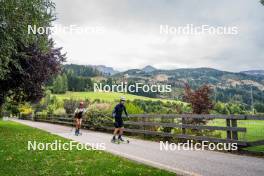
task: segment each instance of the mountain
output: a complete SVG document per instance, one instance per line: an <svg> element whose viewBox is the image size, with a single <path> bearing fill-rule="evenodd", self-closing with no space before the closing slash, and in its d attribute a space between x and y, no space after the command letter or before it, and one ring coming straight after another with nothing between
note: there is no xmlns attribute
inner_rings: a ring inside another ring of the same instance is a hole
<svg viewBox="0 0 264 176"><path fill-rule="evenodd" d="M264 70L251 70L247 71L240 72L243 73L250 75L260 76L264 76Z"/></svg>
<svg viewBox="0 0 264 176"><path fill-rule="evenodd" d="M169 98L177 97L181 96L186 83L187 83L194 89L195 89L204 85L210 85L214 91L214 98L218 101L229 102L231 101L242 102L249 105L251 104L251 87L253 91L254 102L264 102L264 76L261 76L253 74L249 74L242 72L239 73L223 71L211 68L181 68L183 69L165 70L157 69L149 71L145 71L137 69L128 70L114 75L114 79L120 79L126 74L130 82L142 82L146 84L168 84L172 86L173 90L171 94L161 96Z"/></svg>
<svg viewBox="0 0 264 176"><path fill-rule="evenodd" d="M158 69L155 68L155 67L148 65L146 66L142 69L142 70L147 73L152 72Z"/></svg>
<svg viewBox="0 0 264 176"><path fill-rule="evenodd" d="M253 96L254 103L264 103L264 74L262 70L255 70L236 73L234 72L223 71L211 68L186 68L169 70L157 69L151 66L147 66L142 69L132 69L122 72L115 71L113 68L101 65L94 66L88 66L71 64L69 65L64 65L64 69L68 74L79 77L88 77L88 78L100 76L112 78L112 81L117 83L124 81L124 77L129 84L139 83L148 84L154 84L171 85L173 91L169 93L154 93L138 92L133 94L151 97L155 97L171 99L182 99L184 89L186 82L190 85L192 89L196 89L204 85L209 85L213 91L213 97L215 101L228 102L237 102L246 105L250 108L252 101L252 94Z"/></svg>
<svg viewBox="0 0 264 176"><path fill-rule="evenodd" d="M102 65L92 65L92 67L96 68L96 69L102 73L104 74L102 75L109 76L113 75L119 72L115 70L111 67L109 67Z"/></svg>

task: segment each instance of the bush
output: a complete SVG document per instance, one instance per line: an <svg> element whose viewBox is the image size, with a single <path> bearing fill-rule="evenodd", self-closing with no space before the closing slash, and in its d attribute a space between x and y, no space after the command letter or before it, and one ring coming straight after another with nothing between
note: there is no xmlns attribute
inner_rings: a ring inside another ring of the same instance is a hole
<svg viewBox="0 0 264 176"><path fill-rule="evenodd" d="M107 113L111 112L112 108L112 105L108 103L95 103L91 105L91 107L90 105L88 109L91 110L89 109L93 110L97 110L107 112L109 112Z"/></svg>
<svg viewBox="0 0 264 176"><path fill-rule="evenodd" d="M53 114L56 115L61 115L59 116L66 115L66 112L64 108L61 108L54 110Z"/></svg>
<svg viewBox="0 0 264 176"><path fill-rule="evenodd" d="M88 108L88 112L86 114L85 120L89 126L93 126L95 128L99 128L105 125L105 121L111 121L114 119L111 116L112 109L112 105L108 103L95 103Z"/></svg>
<svg viewBox="0 0 264 176"><path fill-rule="evenodd" d="M42 110L44 111L36 112L36 115L40 118L44 119L47 118L48 114L46 110Z"/></svg>
<svg viewBox="0 0 264 176"><path fill-rule="evenodd" d="M143 109L142 109L138 106L130 102L129 101L126 105L127 112L130 114L143 114L144 113Z"/></svg>
<svg viewBox="0 0 264 176"><path fill-rule="evenodd" d="M56 108L55 107L53 104L51 104L47 106L47 113L49 114L53 114Z"/></svg>
<svg viewBox="0 0 264 176"><path fill-rule="evenodd" d="M64 99L64 108L67 114L73 114L76 108L77 106L78 108L79 102L79 101L71 99L68 100L67 98L65 101Z"/></svg>
<svg viewBox="0 0 264 176"><path fill-rule="evenodd" d="M3 112L7 112L9 114L17 116L19 113L19 109L18 105L14 104L11 102L6 102L3 107Z"/></svg>
<svg viewBox="0 0 264 176"><path fill-rule="evenodd" d="M24 118L29 116L32 115L33 110L32 109L30 105L28 104L22 104L24 105L20 105L19 110L21 117Z"/></svg>
<svg viewBox="0 0 264 176"><path fill-rule="evenodd" d="M64 101L64 105L63 106L67 114L73 114L76 108L79 106L80 100L69 99L65 99ZM90 102L87 98L84 102L83 100L84 104L84 108L89 107L87 106L91 103Z"/></svg>

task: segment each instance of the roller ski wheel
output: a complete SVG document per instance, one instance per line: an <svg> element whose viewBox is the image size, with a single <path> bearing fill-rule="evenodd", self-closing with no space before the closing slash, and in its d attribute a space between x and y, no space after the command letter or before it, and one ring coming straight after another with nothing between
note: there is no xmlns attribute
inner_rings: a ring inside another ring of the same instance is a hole
<svg viewBox="0 0 264 176"><path fill-rule="evenodd" d="M115 144L120 144L120 141L116 139L111 139L111 142Z"/></svg>
<svg viewBox="0 0 264 176"><path fill-rule="evenodd" d="M123 139L123 140L118 139L119 142L125 144L129 144L131 142L127 139Z"/></svg>

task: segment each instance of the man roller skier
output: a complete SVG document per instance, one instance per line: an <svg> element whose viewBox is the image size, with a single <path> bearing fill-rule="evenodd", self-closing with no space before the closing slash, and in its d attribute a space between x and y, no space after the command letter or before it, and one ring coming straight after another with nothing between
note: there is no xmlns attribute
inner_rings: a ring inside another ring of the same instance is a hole
<svg viewBox="0 0 264 176"><path fill-rule="evenodd" d="M126 100L124 99L126 98L122 97L121 96L120 103L116 105L113 111L112 115L115 119L114 127L115 125L115 127L112 140L111 140L112 142L121 141L123 142L124 141L122 137L123 132L124 128L123 120L122 116L123 110L128 118L128 113L127 113L125 105L124 105ZM118 139L116 139L116 135L118 134Z"/></svg>

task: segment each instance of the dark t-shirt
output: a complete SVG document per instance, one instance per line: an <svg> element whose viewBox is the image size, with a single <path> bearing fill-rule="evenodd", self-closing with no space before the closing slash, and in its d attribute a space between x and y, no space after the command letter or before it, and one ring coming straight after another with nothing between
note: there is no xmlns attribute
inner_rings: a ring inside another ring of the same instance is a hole
<svg viewBox="0 0 264 176"><path fill-rule="evenodd" d="M126 109L126 108L123 104L119 103L120 104L116 105L113 112L113 116L114 116L116 121L122 121L122 114L124 110L125 113L127 117L128 115Z"/></svg>

